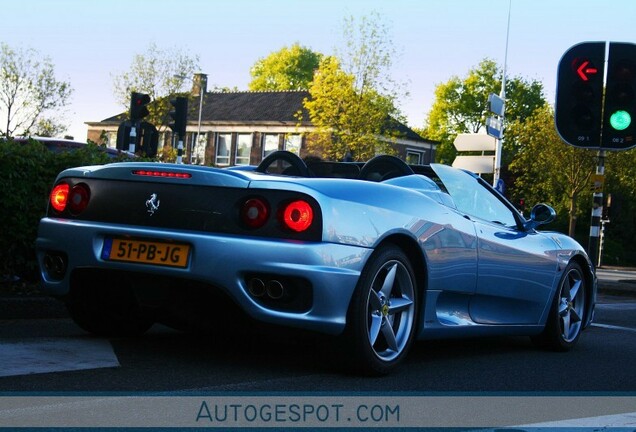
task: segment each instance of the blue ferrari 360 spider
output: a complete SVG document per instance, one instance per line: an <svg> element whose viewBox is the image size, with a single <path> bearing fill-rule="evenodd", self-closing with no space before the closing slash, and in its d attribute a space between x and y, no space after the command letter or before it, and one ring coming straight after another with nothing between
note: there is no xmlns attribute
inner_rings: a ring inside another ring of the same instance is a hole
<svg viewBox="0 0 636 432"><path fill-rule="evenodd" d="M274 152L257 167L217 168L134 162L68 169L59 174L50 195L48 211L40 224L36 248L45 291L64 300L73 319L81 328L98 335L126 335L144 333L155 321L181 328L193 323L197 315L217 316L221 324L231 325L231 304L255 320L336 335L350 351L344 356L365 373L385 374L402 361L415 339L487 335L527 335L540 345L557 350L571 349L593 317L596 294L596 279L593 267L581 246L563 234L536 230L556 217L553 209L543 203L533 207L528 220L478 176L443 165L411 166L392 156L378 156L365 164L324 162L306 163L290 152Z"/></svg>

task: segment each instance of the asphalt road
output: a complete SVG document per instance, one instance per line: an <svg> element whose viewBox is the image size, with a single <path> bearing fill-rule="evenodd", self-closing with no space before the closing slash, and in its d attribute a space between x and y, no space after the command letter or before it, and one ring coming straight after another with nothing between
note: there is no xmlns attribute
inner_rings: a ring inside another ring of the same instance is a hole
<svg viewBox="0 0 636 432"><path fill-rule="evenodd" d="M64 317L49 319L17 319L0 321L0 342L5 358L0 364L7 364L8 346L16 347L27 342L53 342L34 354L26 355L26 360L55 363L54 356L65 349L72 362L89 367L82 370L0 376L0 390L7 392L71 392L75 391L92 392L110 391L121 392L268 392L287 391L312 392L429 392L444 394L459 392L636 392L636 369L631 366L636 355L636 297L600 295L595 324L584 333L575 350L567 353L554 353L536 349L527 338L511 337L417 342L402 368L387 377L371 378L352 375L339 367L339 352L333 348L332 339L294 331L255 328L243 335L217 334L185 334L157 325L141 338L104 340L89 336ZM104 348L103 364L93 368L95 353ZM62 341L79 344L68 348L60 348Z"/></svg>

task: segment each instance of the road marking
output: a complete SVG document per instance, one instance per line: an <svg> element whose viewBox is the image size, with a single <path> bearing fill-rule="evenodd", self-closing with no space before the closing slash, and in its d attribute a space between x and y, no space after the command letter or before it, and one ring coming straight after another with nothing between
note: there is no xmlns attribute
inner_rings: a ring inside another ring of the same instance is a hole
<svg viewBox="0 0 636 432"><path fill-rule="evenodd" d="M525 427L526 428L622 428L626 427L633 428L636 424L636 412L629 413L601 416L564 420L560 421L546 422L532 424L513 426L519 428Z"/></svg>
<svg viewBox="0 0 636 432"><path fill-rule="evenodd" d="M39 339L0 340L0 377L55 372L81 370L121 366L108 340L87 338L37 338Z"/></svg>
<svg viewBox="0 0 636 432"><path fill-rule="evenodd" d="M615 330L621 330L625 331L636 332L636 329L606 324L596 323L592 323L591 326Z"/></svg>

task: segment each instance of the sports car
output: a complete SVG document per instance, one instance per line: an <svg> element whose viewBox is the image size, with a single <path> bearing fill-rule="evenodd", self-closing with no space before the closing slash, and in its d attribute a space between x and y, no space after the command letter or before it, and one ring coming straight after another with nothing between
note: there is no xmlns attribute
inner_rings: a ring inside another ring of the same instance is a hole
<svg viewBox="0 0 636 432"><path fill-rule="evenodd" d="M592 319L596 296L595 271L582 246L561 233L536 230L555 219L555 211L545 203L534 206L528 219L477 175L440 164L412 166L393 156L380 155L363 164L304 160L289 152L273 152L259 165L224 169L186 165L131 162L68 169L59 174L52 189L46 216L41 219L36 247L45 291L65 301L71 317L81 328L98 335L133 335L145 332L155 321L181 328L196 324L196 316L218 318L218 325L232 325L232 319L244 314L252 321L292 327L333 335L347 350L341 354L356 370L369 374L387 374L403 360L415 339L500 335L527 335L540 346L562 351L572 348Z"/></svg>

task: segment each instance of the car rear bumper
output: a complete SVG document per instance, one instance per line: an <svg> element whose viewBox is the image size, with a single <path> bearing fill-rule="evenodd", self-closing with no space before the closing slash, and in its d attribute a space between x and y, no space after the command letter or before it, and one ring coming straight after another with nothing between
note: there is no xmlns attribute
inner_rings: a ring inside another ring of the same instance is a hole
<svg viewBox="0 0 636 432"><path fill-rule="evenodd" d="M344 328L349 303L363 267L373 249L330 243L313 243L222 235L213 235L194 232L175 231L49 218L43 218L40 223L36 248L45 292L55 296L64 296L70 293L72 274L77 269L97 269L116 272L127 271L161 277L179 278L201 282L223 291L249 315L258 320L333 334L339 334ZM141 239L152 241L186 244L190 246L190 254L186 267L180 268L149 264L112 261L103 258L104 243L107 238ZM280 308L275 301L263 301L249 291L249 281L263 277L265 283L272 280L300 280L309 285L310 300L305 307L295 310ZM57 264L59 272L52 270Z"/></svg>

